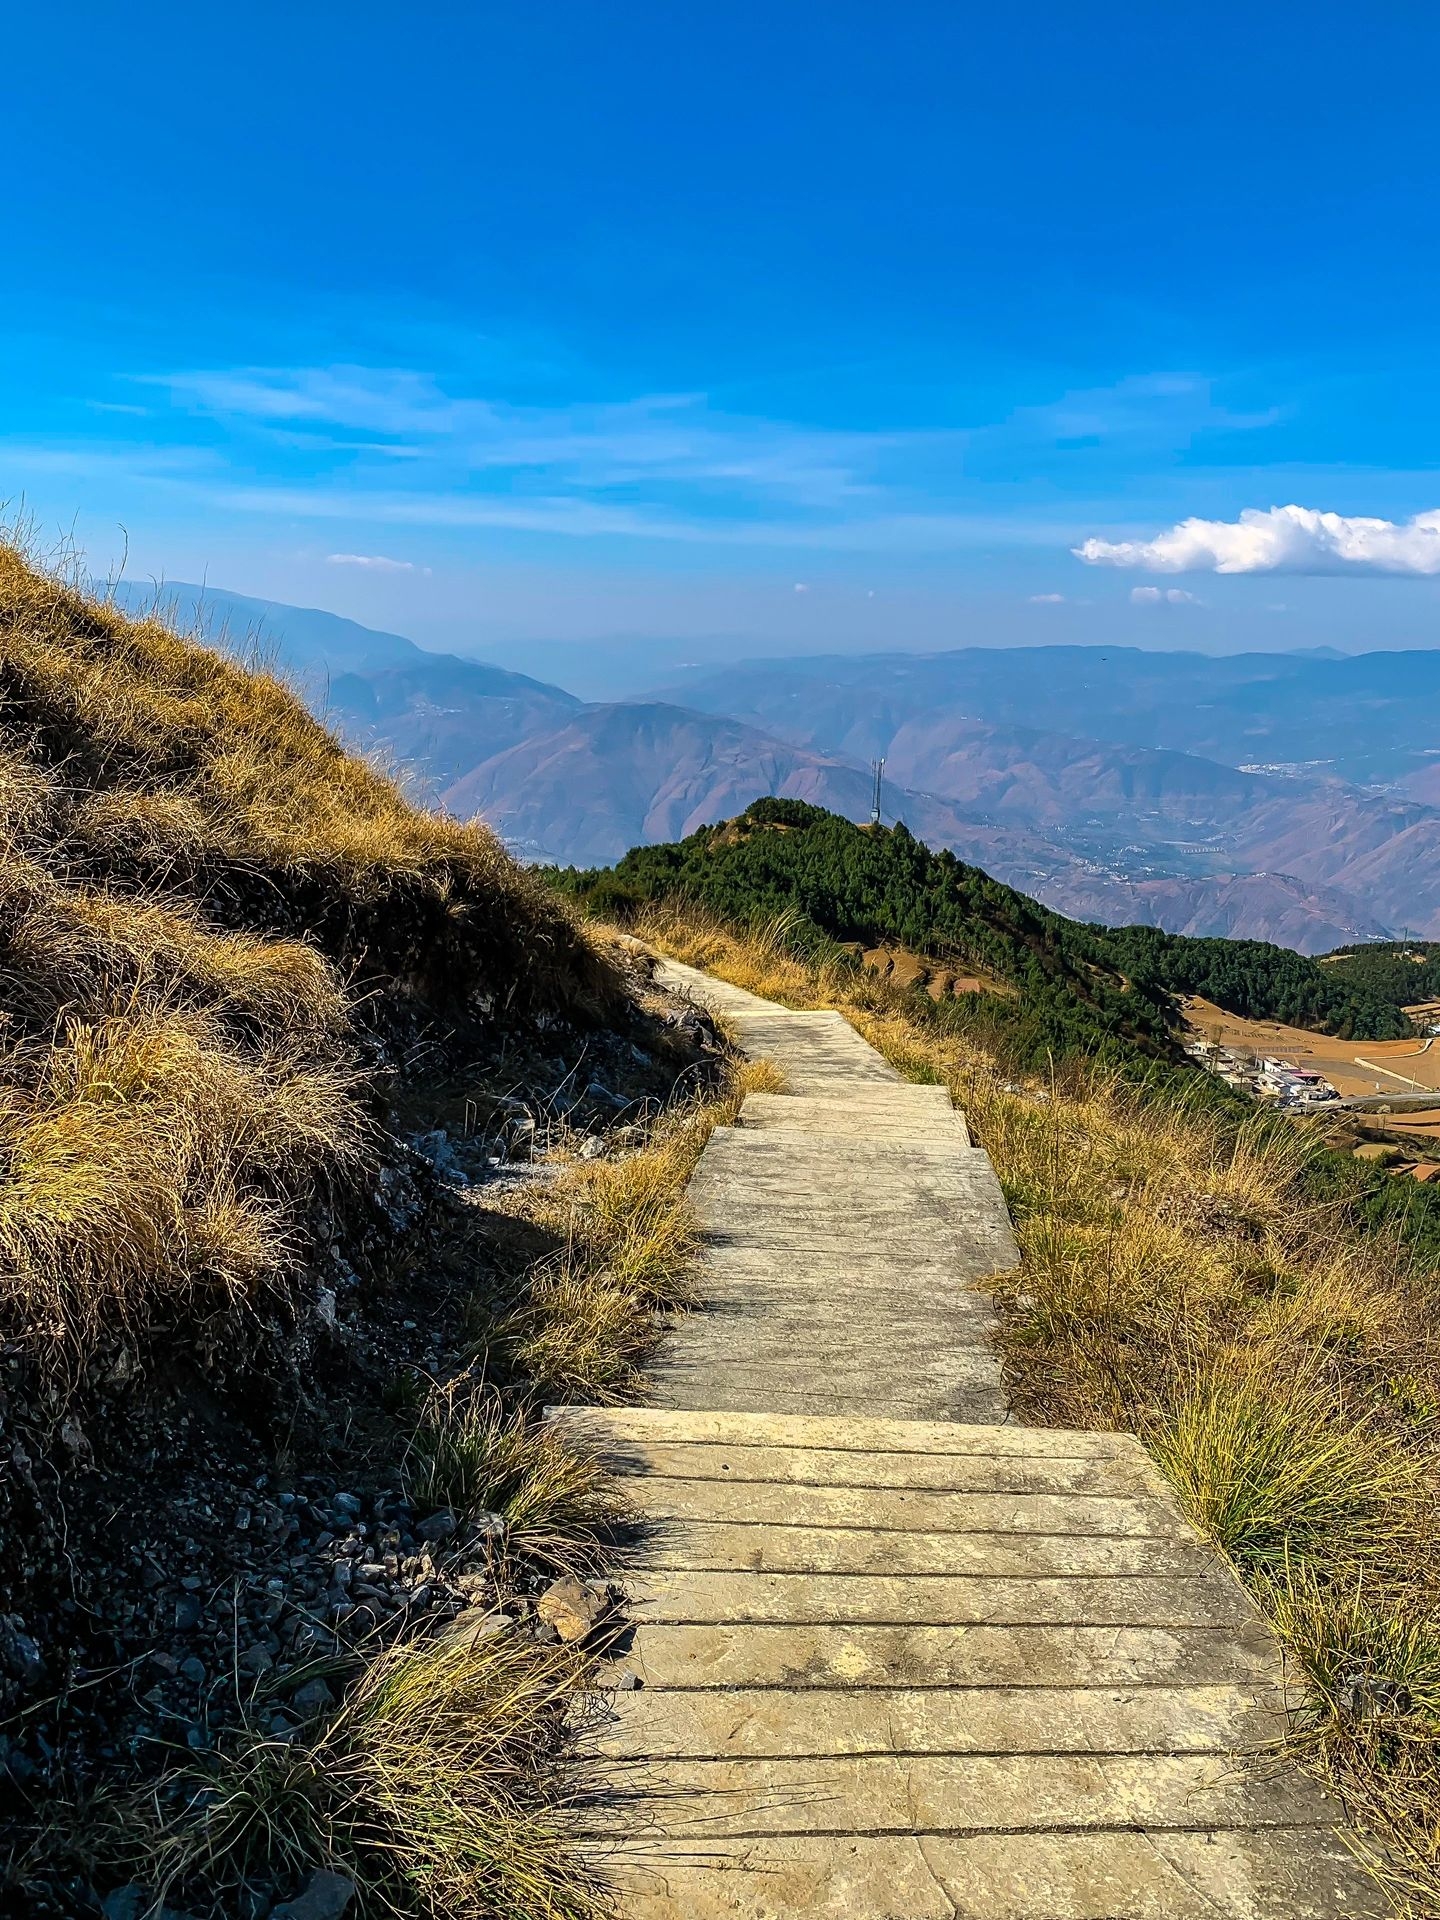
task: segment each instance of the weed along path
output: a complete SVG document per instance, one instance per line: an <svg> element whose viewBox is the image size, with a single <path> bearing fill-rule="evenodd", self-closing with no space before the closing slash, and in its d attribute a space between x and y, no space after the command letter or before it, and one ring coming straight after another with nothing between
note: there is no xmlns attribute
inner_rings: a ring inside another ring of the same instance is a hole
<svg viewBox="0 0 1440 1920"><path fill-rule="evenodd" d="M626 1581L638 1630L598 1738L621 1795L643 1815L618 1864L625 1920L785 1920L798 1915L850 1920L1321 1920L1388 1911L1335 1832L1338 1810L1306 1779L1259 1752L1286 1732L1280 1650L1238 1583L1181 1516L1163 1478L1131 1436L1022 1427L1009 1419L980 1281L1018 1259L998 1181L942 1089L908 1084L838 1014L793 1012L669 963L661 975L724 1015L746 1049L779 1065L788 1091L747 1097L736 1126L712 1134L690 1188L702 1232L701 1308L682 1321L660 1356L652 1406L557 1414L603 1449L649 1524Z"/></svg>

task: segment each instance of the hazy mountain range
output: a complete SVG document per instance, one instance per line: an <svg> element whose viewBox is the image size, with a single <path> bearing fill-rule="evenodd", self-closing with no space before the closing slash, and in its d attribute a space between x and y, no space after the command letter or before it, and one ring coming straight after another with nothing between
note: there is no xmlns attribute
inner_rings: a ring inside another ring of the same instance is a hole
<svg viewBox="0 0 1440 1920"><path fill-rule="evenodd" d="M430 651L329 614L180 585L165 591L176 617L237 649L271 656L350 739L403 764L449 810L488 821L525 856L583 865L609 861L640 841L669 840L736 812L762 793L802 798L858 819L869 813L872 758L885 756L884 813L1063 912L1089 920L1154 923L1174 931L1268 938L1309 952L1402 930L1440 934L1440 652L1198 656L1106 648L985 649L745 661L684 671L652 694L598 704L508 669ZM131 610L153 598L153 590L121 589Z"/></svg>

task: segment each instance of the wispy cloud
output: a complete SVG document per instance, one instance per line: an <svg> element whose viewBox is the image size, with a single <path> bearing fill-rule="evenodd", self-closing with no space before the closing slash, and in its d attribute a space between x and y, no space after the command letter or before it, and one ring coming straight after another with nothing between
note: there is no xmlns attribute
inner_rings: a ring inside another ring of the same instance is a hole
<svg viewBox="0 0 1440 1920"><path fill-rule="evenodd" d="M590 490L617 490L658 482L775 497L809 507L834 506L875 490L862 470L905 437L820 430L715 411L699 393L651 394L620 402L528 406L446 393L432 377L412 370L342 367L178 372L159 380L179 406L214 419L245 422L292 447L429 457L456 475L533 475Z"/></svg>
<svg viewBox="0 0 1440 1920"><path fill-rule="evenodd" d="M149 415L130 449L142 461L158 446L197 464L217 510L345 522L344 547L363 557L373 544L383 556L393 528L476 529L541 538L602 539L883 553L941 553L994 545L1069 548L1096 520L1095 501L1115 499L1116 477L1153 471L1154 460L1190 452L1206 437L1261 428L1273 416L1226 405L1209 379L1190 373L1144 374L1009 410L990 420L948 421L931 429L820 425L741 412L693 391L658 391L627 397L576 397L577 370L554 400L503 389L492 357L438 374L414 365L260 365L179 370L138 380ZM104 449L118 455L125 424L117 418ZM1067 499L1087 503L1065 515Z"/></svg>
<svg viewBox="0 0 1440 1920"><path fill-rule="evenodd" d="M328 564L354 567L371 571L393 573L430 572L429 568L419 569L415 563L378 554L333 553L326 556Z"/></svg>
<svg viewBox="0 0 1440 1920"><path fill-rule="evenodd" d="M1091 537L1072 550L1084 563L1165 573L1208 571L1223 574L1273 573L1318 574L1358 573L1440 575L1440 508L1419 513L1407 522L1344 515L1293 505L1246 510L1233 522L1189 518L1149 540L1108 541Z"/></svg>
<svg viewBox="0 0 1440 1920"><path fill-rule="evenodd" d="M1029 604L1044 605L1052 605L1065 604L1067 598L1064 594L1056 592L1048 592L1029 595Z"/></svg>

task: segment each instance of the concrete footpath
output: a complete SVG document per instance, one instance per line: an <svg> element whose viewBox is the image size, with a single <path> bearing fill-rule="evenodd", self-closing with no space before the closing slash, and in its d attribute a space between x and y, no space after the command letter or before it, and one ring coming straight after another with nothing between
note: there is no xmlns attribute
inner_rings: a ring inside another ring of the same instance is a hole
<svg viewBox="0 0 1440 1920"><path fill-rule="evenodd" d="M661 975L723 1015L747 1052L776 1061L788 1091L747 1098L736 1126L713 1134L691 1184L702 1235L700 1305L666 1341L648 1407L554 1414L602 1448L648 1523L625 1580L637 1626L624 1688L607 1697L595 1742L614 1784L614 1810L596 1819L628 1920L787 1920L797 1915L863 1920L1320 1920L1390 1911L1337 1835L1338 1808L1270 1751L1286 1730L1286 1678L1277 1644L1230 1571L1184 1521L1164 1480L1131 1436L1026 1428L1009 1420L981 1281L1018 1261L999 1182L942 1089L908 1084L836 1014L794 1013L668 962Z"/></svg>

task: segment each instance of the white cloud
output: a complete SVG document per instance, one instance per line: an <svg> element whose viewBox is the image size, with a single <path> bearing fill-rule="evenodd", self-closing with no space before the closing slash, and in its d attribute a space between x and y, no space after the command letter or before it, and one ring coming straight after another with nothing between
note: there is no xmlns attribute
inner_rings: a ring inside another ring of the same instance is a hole
<svg viewBox="0 0 1440 1920"><path fill-rule="evenodd" d="M349 553L333 553L326 556L328 564L352 566L379 572L419 572L414 563L385 556Z"/></svg>
<svg viewBox="0 0 1440 1920"><path fill-rule="evenodd" d="M1190 518L1148 541L1107 541L1091 537L1072 550L1085 563L1168 573L1206 571L1224 574L1279 572L1302 574L1366 573L1424 575L1440 574L1440 509L1427 510L1402 523L1376 518L1347 516L1292 504L1267 510L1245 509L1234 523Z"/></svg>
<svg viewBox="0 0 1440 1920"><path fill-rule="evenodd" d="M1048 592L1029 595L1030 604L1064 604L1067 597L1063 594L1056 592Z"/></svg>
<svg viewBox="0 0 1440 1920"><path fill-rule="evenodd" d="M798 582L794 584L793 591L797 594L805 594L810 591L808 583Z"/></svg>
<svg viewBox="0 0 1440 1920"><path fill-rule="evenodd" d="M1130 602L1139 605L1167 604L1172 605L1201 605L1196 596L1185 590L1175 588L1163 589L1152 586L1137 586L1130 591Z"/></svg>

